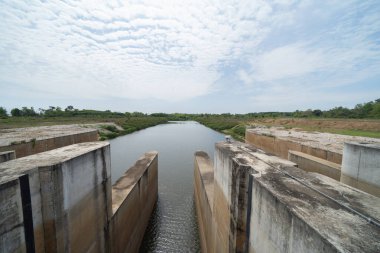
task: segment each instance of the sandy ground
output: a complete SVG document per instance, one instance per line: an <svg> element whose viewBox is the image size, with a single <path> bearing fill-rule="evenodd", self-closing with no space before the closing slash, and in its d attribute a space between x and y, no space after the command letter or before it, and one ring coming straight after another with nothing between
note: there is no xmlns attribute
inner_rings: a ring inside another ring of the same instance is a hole
<svg viewBox="0 0 380 253"><path fill-rule="evenodd" d="M289 140L309 146L331 151L337 152L342 154L343 150L344 142L352 142L371 143L380 144L380 139L374 138L353 136L334 134L329 133L315 132L303 131L299 129L286 129L282 127L269 127L260 126L247 130L253 132L258 134L270 136L274 136L282 139Z"/></svg>
<svg viewBox="0 0 380 253"><path fill-rule="evenodd" d="M82 133L89 132L96 130L100 131L104 131L101 126L109 125L113 125L122 131L121 127L113 123L96 123L94 124L80 124L64 125L44 126L36 127L20 128L4 129L0 129L0 146L5 146L9 145L13 142L29 142L34 139L39 140L47 139L55 137L69 135Z"/></svg>

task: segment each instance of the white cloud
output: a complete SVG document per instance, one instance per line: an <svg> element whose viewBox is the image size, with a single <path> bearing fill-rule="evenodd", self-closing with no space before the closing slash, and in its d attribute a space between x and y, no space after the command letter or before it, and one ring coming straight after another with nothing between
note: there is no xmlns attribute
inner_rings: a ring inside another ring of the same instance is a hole
<svg viewBox="0 0 380 253"><path fill-rule="evenodd" d="M261 85L267 87L282 85L286 86L291 85L296 86L301 83L316 87L328 87L348 85L380 74L380 49L379 42L374 39L380 32L380 17L375 9L370 4L362 3L356 5L351 2L343 3L337 2L327 4L330 8L313 4L302 4L293 9L292 15L295 23L300 23L293 29L276 30L281 34L279 40L285 38L289 42L270 47L263 47L249 55L248 66L241 69L236 72L244 84ZM311 18L321 17L320 21L323 25L305 19L305 6L308 8ZM272 34L263 42L273 43L277 38ZM366 13L366 15L358 16L358 12ZM283 13L279 17L290 14ZM307 23L302 25L301 20ZM287 35L288 30L292 35ZM323 9L323 15L320 14Z"/></svg>
<svg viewBox="0 0 380 253"><path fill-rule="evenodd" d="M46 91L50 96L101 98L114 97L139 99L154 98L165 100L182 100L208 94L218 89L219 79L231 73L244 84L244 93L251 95L254 91L258 102L266 89L280 95L286 93L286 87L296 88L305 85L312 87L330 87L334 85L345 85L380 73L380 43L375 36L379 34L380 18L373 6L375 2L330 1L326 4L315 1L279 0L268 1L260 0L169 1L165 0L147 1L90 0L84 1L53 0L25 3L21 1L0 2L0 84L13 83L36 90L39 94ZM240 83L231 83L228 89L234 89ZM366 13L357 18L357 12Z"/></svg>
<svg viewBox="0 0 380 253"><path fill-rule="evenodd" d="M257 62L253 62L252 66L256 77L259 81L269 81L292 77L296 77L319 71L327 66L326 58L324 56L319 50L309 51L302 46L297 44L293 44L274 49L258 57Z"/></svg>
<svg viewBox="0 0 380 253"><path fill-rule="evenodd" d="M87 89L84 96L120 96L131 98L185 99L209 93L220 76L216 67L220 62L233 60L240 56L246 43L241 36L256 36L258 23L270 14L272 8L263 1L257 1L254 5L247 1L242 3L252 9L248 12L237 2L216 1L212 4L204 1L180 2L171 1L137 2L122 3L118 1L64 1L34 2L27 5L22 3L0 3L0 15L4 17L0 25L0 31L5 39L0 41L0 53L6 60L0 64L0 71L3 80L29 85L36 89L59 93L60 95L73 96L72 90ZM244 21L240 23L240 19L248 17L250 13L257 21Z"/></svg>

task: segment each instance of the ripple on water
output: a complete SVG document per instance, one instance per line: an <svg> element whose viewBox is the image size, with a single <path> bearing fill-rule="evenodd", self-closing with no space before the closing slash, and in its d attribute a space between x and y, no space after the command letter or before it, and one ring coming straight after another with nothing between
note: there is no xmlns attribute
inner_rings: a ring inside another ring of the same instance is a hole
<svg viewBox="0 0 380 253"><path fill-rule="evenodd" d="M203 150L209 153L212 158L215 142L223 140L224 136L195 122L186 122L181 124L169 124L161 125L143 130L130 135L117 138L111 141L111 154L112 172L113 180L117 178L145 152L151 150L157 150L159 153L158 186L159 196L150 220L139 252L200 252L200 246L197 220L195 209L193 191L193 171L194 153L198 150Z"/></svg>

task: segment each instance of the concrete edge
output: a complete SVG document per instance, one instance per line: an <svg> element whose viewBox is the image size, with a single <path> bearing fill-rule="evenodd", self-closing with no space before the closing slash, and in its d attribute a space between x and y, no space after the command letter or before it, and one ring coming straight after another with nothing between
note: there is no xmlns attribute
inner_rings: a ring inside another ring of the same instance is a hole
<svg viewBox="0 0 380 253"><path fill-rule="evenodd" d="M340 171L341 169L341 165L318 157L307 154L302 152L291 150L288 151L289 154L293 154L297 156L301 156L302 157L313 161L336 169Z"/></svg>
<svg viewBox="0 0 380 253"><path fill-rule="evenodd" d="M135 163L135 164L125 171L123 175L119 178L117 180L112 186L112 212L114 216L118 212L119 208L124 202L128 200L129 194L139 181L144 174L154 161L154 160L158 159L158 151L150 151L143 154ZM132 178L132 181L129 180Z"/></svg>
<svg viewBox="0 0 380 253"><path fill-rule="evenodd" d="M0 185L8 181L26 174L30 171L37 168L42 170L45 168L50 168L59 164L64 163L77 158L88 153L93 152L99 149L105 148L110 146L109 142L99 141L94 142L86 142L73 144L59 148L15 159L2 163L0 163L0 173L3 174L9 172L8 178L0 177ZM66 153L71 152L70 155Z"/></svg>
<svg viewBox="0 0 380 253"><path fill-rule="evenodd" d="M206 152L202 151L196 151L194 155L197 161L199 173L203 189L205 189L207 200L209 204L211 209L211 213L213 213L213 207L212 209L213 203L213 191L214 173L214 169L211 160L209 156ZM202 173L201 169L199 165L200 163L205 166L210 170L206 172ZM210 173L212 170L212 178L206 178L204 174L206 173ZM205 181L206 181L212 184L211 188L205 186Z"/></svg>

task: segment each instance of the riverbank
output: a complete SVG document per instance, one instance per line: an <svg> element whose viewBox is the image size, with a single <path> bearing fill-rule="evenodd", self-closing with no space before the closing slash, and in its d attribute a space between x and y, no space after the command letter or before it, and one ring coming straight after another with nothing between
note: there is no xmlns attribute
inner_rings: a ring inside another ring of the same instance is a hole
<svg viewBox="0 0 380 253"><path fill-rule="evenodd" d="M90 117L11 117L0 119L0 129L18 128L23 127L56 125L79 124L91 124L98 123L105 125L99 128L99 135L101 140L111 139L120 136L153 126L166 123L170 121L185 120L194 120L212 129L225 134L230 135L237 140L244 141L246 128L259 126L276 127L283 127L286 129L299 129L312 132L314 131L354 136L380 138L380 119L346 119L324 118L273 118L268 117L264 118L258 118L229 114L214 115L208 114L163 114L158 117L156 113L155 116L150 115L138 116L124 116L102 117L98 116ZM118 126L109 126L108 123L114 123Z"/></svg>
<svg viewBox="0 0 380 253"><path fill-rule="evenodd" d="M314 131L321 132L339 134L343 135L356 136L376 138L380 138L380 120L370 119L310 119L288 118L265 118L247 119L237 118L232 115L229 117L201 117L194 119L204 125L222 133L230 135L236 139L244 142L245 129L258 126L274 127L283 127L286 129L300 129L305 131L314 132Z"/></svg>
<svg viewBox="0 0 380 253"><path fill-rule="evenodd" d="M31 117L11 117L4 119L0 119L0 130L8 129L32 127L52 126L59 125L79 125L88 128L92 127L98 130L100 140L105 140L110 139L150 127L160 124L168 123L168 118L162 117L155 117L145 116L143 117L109 117L105 118L99 117ZM29 141L30 138L24 141Z"/></svg>

